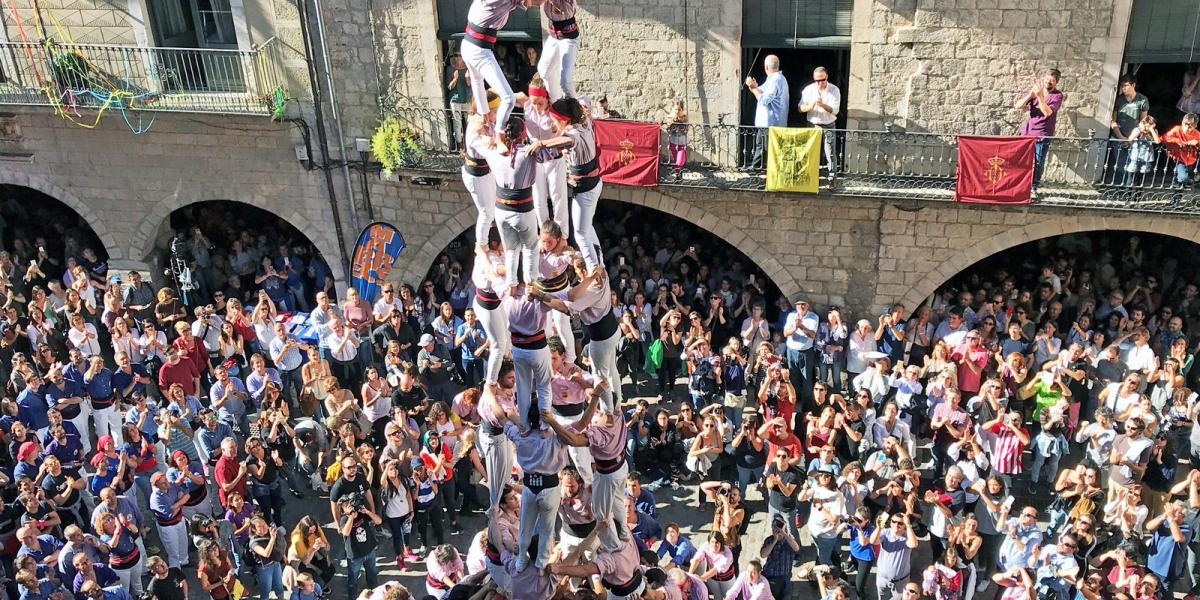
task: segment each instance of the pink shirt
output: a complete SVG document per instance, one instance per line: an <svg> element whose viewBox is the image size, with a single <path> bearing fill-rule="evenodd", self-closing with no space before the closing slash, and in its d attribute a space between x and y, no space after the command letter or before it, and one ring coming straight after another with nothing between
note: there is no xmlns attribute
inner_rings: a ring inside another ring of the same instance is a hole
<svg viewBox="0 0 1200 600"><path fill-rule="evenodd" d="M542 6L542 10L551 21L561 21L576 16L577 4L576 0L546 0Z"/></svg>
<svg viewBox="0 0 1200 600"><path fill-rule="evenodd" d="M579 125L574 125L563 134L573 142L563 151L569 166L580 166L586 164L597 156L595 137L592 129Z"/></svg>
<svg viewBox="0 0 1200 600"><path fill-rule="evenodd" d="M585 487L581 487L576 498L569 498L563 497L560 504L559 515L562 519L564 523L572 525L580 525L594 522L595 518L591 509L591 493L590 488Z"/></svg>
<svg viewBox="0 0 1200 600"><path fill-rule="evenodd" d="M347 324L354 328L357 333L369 332L371 323L373 323L373 307L361 299L358 303L344 302L342 306L343 315Z"/></svg>
<svg viewBox="0 0 1200 600"><path fill-rule="evenodd" d="M564 293L562 298L572 313L578 313L583 323L587 325L595 324L612 312L611 293L607 280L604 280L598 288L592 284L587 284L580 297L574 301L567 301Z"/></svg>
<svg viewBox="0 0 1200 600"><path fill-rule="evenodd" d="M583 431L588 440L589 449L596 460L613 460L622 457L626 448L627 432L623 411L616 411L611 417L609 426L602 426L594 422Z"/></svg>
<svg viewBox="0 0 1200 600"><path fill-rule="evenodd" d="M457 577L457 573L464 570L464 566L460 556L456 555L455 559L448 565L443 565L438 562L435 552L431 550L427 556L426 563L428 575L437 581L441 581L448 577Z"/></svg>
<svg viewBox="0 0 1200 600"><path fill-rule="evenodd" d="M472 281L479 290L495 292L496 293L501 290L508 291L503 278L498 277L494 279L488 277L487 272L483 267L481 261L476 260L472 272ZM504 264L504 255L495 253L489 251L487 254L489 262L492 264L494 274L496 267Z"/></svg>
<svg viewBox="0 0 1200 600"><path fill-rule="evenodd" d="M549 309L540 301L529 295L527 291L519 291L514 295L505 296L502 301L502 306L507 314L510 332L515 335L528 336L544 331Z"/></svg>
<svg viewBox="0 0 1200 600"><path fill-rule="evenodd" d="M497 415L492 412L490 401L481 400L478 406L480 420L500 429L507 420L503 415ZM500 393L497 395L497 399L502 409L509 410L516 410L515 396L511 390L507 391L501 389Z"/></svg>
<svg viewBox="0 0 1200 600"><path fill-rule="evenodd" d="M548 279L559 276L566 268L572 267L572 258L565 254L561 254L541 252L539 268L541 278Z"/></svg>
<svg viewBox="0 0 1200 600"><path fill-rule="evenodd" d="M594 377L590 374L575 366L564 361L563 367L552 371L551 383L552 397L552 404L556 406L565 406L583 404L587 402L585 389L594 385ZM579 378L574 377L578 374Z"/></svg>
<svg viewBox="0 0 1200 600"><path fill-rule="evenodd" d="M552 119L548 110L544 112L539 112L532 100L527 100L523 105L526 132L531 139L536 140L547 140L556 137L554 133Z"/></svg>
<svg viewBox="0 0 1200 600"><path fill-rule="evenodd" d="M542 570L531 565L526 567L523 571L517 572L516 567L516 557L506 552L502 559L506 570L510 575L512 586L511 600L545 600L553 597L558 577L552 575L547 568L544 576Z"/></svg>
<svg viewBox="0 0 1200 600"><path fill-rule="evenodd" d="M980 388L981 378L983 373L982 369L986 366L989 356L987 349L981 345L972 351L966 345L962 345L953 350L952 357L955 361L962 357L966 357L964 361L957 365L957 378L960 390L967 392L977 393ZM980 369L979 373L973 372L967 365L965 360L973 361Z"/></svg>
<svg viewBox="0 0 1200 600"><path fill-rule="evenodd" d="M757 582L751 582L749 572L745 571L740 574L730 591L727 593L726 598L740 598L740 600L774 600L768 581L760 573Z"/></svg>
<svg viewBox="0 0 1200 600"><path fill-rule="evenodd" d="M703 565L703 572L714 568L718 575L727 572L732 568L733 558L731 551L727 548L723 549L721 553L713 553L707 543L701 545L694 557L692 561Z"/></svg>
<svg viewBox="0 0 1200 600"><path fill-rule="evenodd" d="M633 579L635 573L640 565L637 547L633 541L633 537L629 536L628 540L624 542L616 552L603 552L597 555L593 561L599 569L599 573L602 579L612 584L619 585L627 583Z"/></svg>
<svg viewBox="0 0 1200 600"><path fill-rule="evenodd" d="M523 0L474 0L469 8L467 17L468 22L483 27L497 29L502 29L508 21L511 12L517 8L525 9Z"/></svg>
<svg viewBox="0 0 1200 600"><path fill-rule="evenodd" d="M528 146L524 144L519 144L510 149L509 154L501 154L499 145L488 149L485 138L477 138L471 148L486 160L492 171L493 178L498 188L519 189L532 187L535 181L537 172L536 164L559 157L559 152L546 149L531 156L527 152Z"/></svg>

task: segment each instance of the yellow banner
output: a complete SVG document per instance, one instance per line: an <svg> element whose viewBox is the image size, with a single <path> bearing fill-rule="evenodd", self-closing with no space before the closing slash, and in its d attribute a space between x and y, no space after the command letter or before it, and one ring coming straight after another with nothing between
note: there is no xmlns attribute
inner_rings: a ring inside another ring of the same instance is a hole
<svg viewBox="0 0 1200 600"><path fill-rule="evenodd" d="M821 153L822 133L821 128L794 128L770 127L768 138L766 187L767 191L791 191L811 193L817 193L819 186L819 166Z"/></svg>

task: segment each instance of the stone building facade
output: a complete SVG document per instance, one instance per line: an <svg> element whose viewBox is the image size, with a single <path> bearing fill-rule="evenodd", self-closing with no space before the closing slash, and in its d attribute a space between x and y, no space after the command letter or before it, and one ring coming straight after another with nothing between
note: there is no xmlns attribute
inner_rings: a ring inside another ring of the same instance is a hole
<svg viewBox="0 0 1200 600"><path fill-rule="evenodd" d="M320 170L306 170L293 151L301 140L295 128L260 117L158 114L152 129L136 138L112 116L96 129L80 129L37 107L14 107L20 139L0 142L0 153L30 154L29 162L0 161L0 182L34 187L67 203L95 225L115 264L148 267L172 209L212 198L240 201L273 211L309 235L341 275L339 240L332 227L334 210L341 218L343 243L353 243L353 225L374 218L395 222L409 243L394 276L407 282L419 278L446 244L472 224L475 211L453 175L435 187L385 181L371 173L363 187L359 172L334 167L333 203ZM1068 5L1050 0L854 0L848 89L843 90L849 127L876 128L891 124L913 131L1009 133L1021 118L1010 106L1040 67L1061 68L1068 99L1059 123L1062 134L1086 135L1088 129L1103 130L1114 97L1133 0L1086 0ZM1195 237L1196 220L1175 218L1169 222L1142 215L1081 214L1057 209L994 209L943 204L694 189L669 186L639 191L609 186L605 199L651 206L709 229L744 251L788 293L804 290L816 299L863 308L900 298L913 305L958 269L1005 246L1057 233L1114 227ZM603 0L583 4L579 17L583 35L575 76L580 93L609 96L628 117L654 119L668 98L686 97L693 123L739 114L747 59L742 47L742 12L750 0ZM440 109L444 101L443 71L450 46L438 37L438 0L308 0L322 16L336 102L323 101L327 121L336 103L343 135L326 126L335 159L340 146L355 161L354 139L369 138L380 116L398 105ZM290 113L315 126L299 13L290 0L233 1L238 47L275 38L285 50L276 60L285 73ZM113 4L41 0L78 42L155 44L146 24L146 0L126 0ZM15 40L15 20L4 12L0 32ZM22 23L31 21L31 0L16 0ZM319 42L312 61L323 75Z"/></svg>

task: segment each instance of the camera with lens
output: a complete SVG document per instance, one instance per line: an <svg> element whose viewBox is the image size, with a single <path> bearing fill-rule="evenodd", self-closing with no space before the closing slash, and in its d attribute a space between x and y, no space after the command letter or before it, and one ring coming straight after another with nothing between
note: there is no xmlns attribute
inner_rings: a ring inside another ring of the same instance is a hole
<svg viewBox="0 0 1200 600"><path fill-rule="evenodd" d="M351 511L358 511L366 507L366 497L359 491L355 491L341 497L339 501L340 503L349 507Z"/></svg>
<svg viewBox="0 0 1200 600"><path fill-rule="evenodd" d="M718 488L717 492L720 496L724 497L728 496L731 490L731 486L728 484L723 484Z"/></svg>

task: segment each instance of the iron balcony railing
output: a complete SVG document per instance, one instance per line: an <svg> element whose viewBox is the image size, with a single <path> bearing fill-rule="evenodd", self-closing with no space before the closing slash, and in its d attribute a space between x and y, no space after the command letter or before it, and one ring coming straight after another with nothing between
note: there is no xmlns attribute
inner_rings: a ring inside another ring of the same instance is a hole
<svg viewBox="0 0 1200 600"><path fill-rule="evenodd" d="M51 106L68 111L105 109L269 115L271 98L280 82L277 55L278 43L272 38L248 51L220 49L163 48L114 45L7 42L0 44L0 104Z"/></svg>
<svg viewBox="0 0 1200 600"><path fill-rule="evenodd" d="M1113 140L1077 137L1060 137L1051 139L1040 184L1033 200L1034 204L1160 212L1200 212L1200 194L1189 181L1180 184L1176 179L1177 162L1169 157L1163 144L1141 146ZM957 136L948 134L830 129L824 135L834 135L836 152L835 182L829 186L827 162L822 156L822 193L870 197L953 201L956 178ZM759 128L734 125L689 123L662 127L659 184L716 189L764 190L766 173L755 153ZM386 109L409 128L423 150L405 166L416 171L456 172L462 164L457 151L462 142L463 115L446 109L397 107ZM668 140L685 141L686 159L677 172Z"/></svg>

